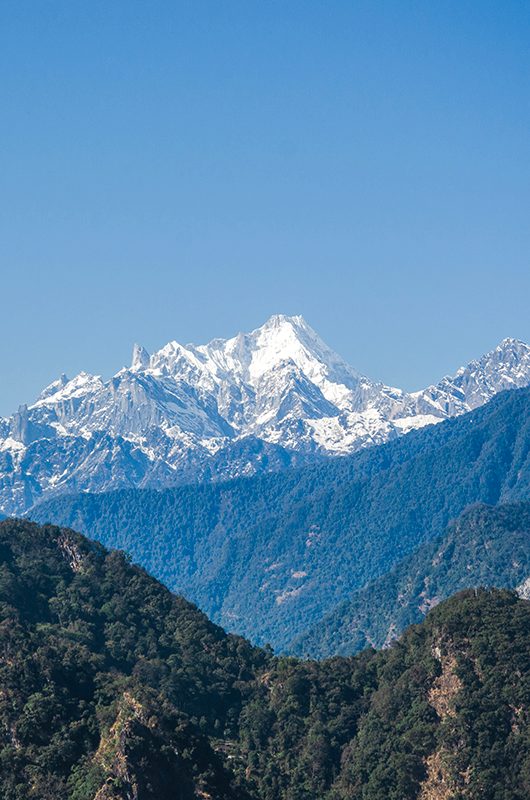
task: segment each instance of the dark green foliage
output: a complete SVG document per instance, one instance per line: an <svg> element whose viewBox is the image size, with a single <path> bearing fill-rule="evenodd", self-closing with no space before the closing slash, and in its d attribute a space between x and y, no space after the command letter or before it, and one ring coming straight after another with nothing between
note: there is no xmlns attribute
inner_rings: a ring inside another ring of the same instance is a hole
<svg viewBox="0 0 530 800"><path fill-rule="evenodd" d="M438 779L430 764L436 758L443 767L443 779L459 800L525 800L530 790L530 606L508 591L468 591L438 606L421 625L412 627L390 650L316 662L277 657L219 629L191 604L169 592L120 553L111 552L71 531L19 521L0 523L0 797L4 800L189 800L197 797L236 800L414 800L422 789Z"/></svg>
<svg viewBox="0 0 530 800"><path fill-rule="evenodd" d="M192 785L214 786L218 797L234 797L227 774L208 743L208 736L235 735L244 688L268 659L267 653L250 647L244 640L226 635L193 606L172 594L117 552L110 552L72 532L9 520L0 525L0 715L2 735L0 796L5 800L25 800L30 797L55 798L63 795L67 782L74 800L91 800L105 770L120 784L150 782L151 790L142 796L159 797L158 772L165 772L168 785L176 781L184 787L182 797L193 797ZM111 728L122 715L125 733L115 745L109 744L108 764L86 760L99 746L102 733L112 741ZM118 749L122 747L129 763L137 765L135 775L120 774ZM141 765L146 758L153 775ZM169 790L159 796L173 797ZM30 784L39 788L29 793Z"/></svg>
<svg viewBox="0 0 530 800"><path fill-rule="evenodd" d="M294 642L290 649L294 654L322 658L335 654L350 655L368 646L380 647L399 634L409 625L421 620L430 607L464 588L495 586L515 589L530 576L530 503L514 503L494 507L482 505L472 507L450 526L444 536L424 544L413 554L407 557L389 573L364 587Z"/></svg>
<svg viewBox="0 0 530 800"><path fill-rule="evenodd" d="M524 800L530 790L528 775L530 748L530 606L507 591L466 591L436 608L421 626L411 628L398 644L378 657L379 685L361 722L358 733L343 755L343 770L337 784L339 798L355 797L364 800L399 800L416 796L419 784L425 782L438 792L430 796L480 800ZM442 767L429 772L430 759Z"/></svg>
<svg viewBox="0 0 530 800"><path fill-rule="evenodd" d="M423 543L443 534L447 524L472 503L530 498L530 389L501 394L475 412L408 435L392 443L319 466L214 485L182 487L162 492L136 490L61 498L33 509L32 518L72 526L106 545L123 549L172 589L190 598L225 628L243 633L260 644L269 641L277 648L286 648L293 638L369 582L381 576Z"/></svg>

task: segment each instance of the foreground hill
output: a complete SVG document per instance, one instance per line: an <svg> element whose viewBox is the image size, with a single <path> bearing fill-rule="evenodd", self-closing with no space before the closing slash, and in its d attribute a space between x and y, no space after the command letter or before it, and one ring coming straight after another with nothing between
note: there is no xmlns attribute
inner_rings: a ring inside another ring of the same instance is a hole
<svg viewBox="0 0 530 800"><path fill-rule="evenodd" d="M430 798L485 800L526 800L530 789L530 604L505 591L468 591L438 606L420 626L412 627L391 650L316 663L280 658L225 633L185 600L175 596L119 553L109 552L69 530L17 521L0 523L0 796L5 800L207 800L426 800Z"/></svg>
<svg viewBox="0 0 530 800"><path fill-rule="evenodd" d="M108 546L122 548L170 588L186 595L225 628L248 636L254 641L282 648L359 589L385 573L424 542L442 535L448 523L473 502L493 503L530 498L530 389L503 393L475 412L412 433L394 442L312 468L243 479L224 484L182 487L162 492L134 491L64 497L36 507L30 513L35 520L71 526Z"/></svg>
<svg viewBox="0 0 530 800"><path fill-rule="evenodd" d="M72 379L62 376L43 390L35 402L23 406L9 418L0 419L0 511L20 515L37 502L65 492L106 491L130 487L159 489L180 484L229 478L276 470L328 457L348 454L396 438L409 431L479 407L500 391L530 385L530 346L514 339L505 339L494 350L426 389L411 394L362 376L331 350L301 316L274 315L259 329L227 339L216 339L205 345L182 345L174 341L152 354L135 345L132 364L107 380L83 372Z"/></svg>
<svg viewBox="0 0 530 800"><path fill-rule="evenodd" d="M530 503L514 503L495 507L480 505L467 510L448 530L443 536L424 544L413 554L407 557L390 572L360 590L293 643L290 651L296 654L321 658L333 655L350 655L369 646L382 647L398 635L409 625L420 621L434 605L465 588L493 586L515 589L530 581Z"/></svg>

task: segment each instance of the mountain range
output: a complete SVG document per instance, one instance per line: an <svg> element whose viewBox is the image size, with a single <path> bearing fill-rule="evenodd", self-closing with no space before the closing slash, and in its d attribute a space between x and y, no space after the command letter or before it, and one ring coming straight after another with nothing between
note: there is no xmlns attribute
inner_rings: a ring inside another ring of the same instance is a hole
<svg viewBox="0 0 530 800"><path fill-rule="evenodd" d="M369 583L382 577L423 544L443 536L449 523L474 503L496 504L530 500L530 388L502 392L476 410L412 432L393 441L340 458L297 469L207 484L178 487L161 491L136 489L99 493L84 493L53 498L34 507L29 514L38 522L51 522L74 528L109 547L120 548L168 586L198 604L215 622L260 644L271 643L275 648L288 650L292 641ZM385 611L372 606L373 623L385 627ZM501 584L506 585L506 575L496 567ZM476 585L478 569L468 577ZM445 589L463 584L445 582ZM360 641L352 636L352 648Z"/></svg>
<svg viewBox="0 0 530 800"><path fill-rule="evenodd" d="M25 405L9 418L0 419L0 512L19 515L42 500L55 495L83 491L97 492L129 487L160 488L194 482L225 479L297 466L332 456L347 455L372 445L384 443L412 430L476 409L500 391L530 385L530 346L513 339L505 339L494 350L426 389L412 393L390 387L361 375L332 351L300 316L274 315L259 329L227 340L216 339L205 345L181 345L174 341L152 354L135 344L131 365L107 380L83 372L70 380L64 375L43 390L35 402Z"/></svg>

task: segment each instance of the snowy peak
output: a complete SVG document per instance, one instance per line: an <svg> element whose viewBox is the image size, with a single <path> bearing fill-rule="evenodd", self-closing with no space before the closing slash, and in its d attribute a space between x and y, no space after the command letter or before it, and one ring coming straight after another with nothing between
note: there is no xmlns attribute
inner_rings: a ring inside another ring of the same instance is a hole
<svg viewBox="0 0 530 800"><path fill-rule="evenodd" d="M319 388L325 399L341 408L348 408L353 401L352 392L357 389L361 376L323 342L316 333L301 316L274 315L263 325L247 334L241 333L227 340L217 339L195 349L213 375L232 378L252 391L269 376L273 376L283 364L293 363L306 378ZM272 382L271 391L275 390Z"/></svg>
<svg viewBox="0 0 530 800"><path fill-rule="evenodd" d="M264 373L274 369L279 363L291 359L301 370L309 361L318 359L318 337L300 316L273 315L265 324L249 333L239 333L230 339L214 339L210 343L196 347L189 345L200 354L213 372L219 374L230 373L246 383L254 385ZM310 345L311 338L317 347Z"/></svg>
<svg viewBox="0 0 530 800"><path fill-rule="evenodd" d="M528 385L530 377L530 347L517 339L506 338L494 349L477 361L473 361L466 367L458 371L454 381L455 385L463 391L467 407L472 409L482 405L500 391L518 388Z"/></svg>
<svg viewBox="0 0 530 800"><path fill-rule="evenodd" d="M524 387L530 385L530 346L519 340L511 338L501 340L498 346L481 357L458 369L455 375L445 377L438 383L415 395L418 399L419 411L426 404L449 416L474 409L487 402L496 394L501 391Z"/></svg>
<svg viewBox="0 0 530 800"><path fill-rule="evenodd" d="M303 317L277 314L253 331L199 345L170 342L150 355L142 345L134 345L131 365L107 380L82 371L71 380L64 375L45 388L33 405L23 406L11 418L0 420L0 511L20 514L38 499L64 491L100 491L128 486L162 487L185 481L242 475L287 464L352 453L364 447L377 445L413 430L468 411L486 402L499 391L530 385L530 346L516 339L504 339L496 348L434 385L413 394L376 382L354 370L320 338Z"/></svg>
<svg viewBox="0 0 530 800"><path fill-rule="evenodd" d="M460 368L457 372L455 378L465 374L486 373L491 377L499 375L509 375L514 379L525 375L530 355L530 346L520 340L512 338L505 338L492 350L483 355L480 359L471 361L468 365Z"/></svg>
<svg viewBox="0 0 530 800"><path fill-rule="evenodd" d="M49 384L39 395L37 399L37 402L44 400L62 390L69 381L66 374L62 373L59 379L56 380Z"/></svg>
<svg viewBox="0 0 530 800"><path fill-rule="evenodd" d="M319 388L326 400L343 408L350 408L354 401L353 394L358 388L362 377L340 357L329 348L301 316L274 315L263 325L249 333L240 333L228 339L215 339L204 345L182 345L175 341L170 342L147 359L147 354L135 350L134 369L145 369L156 375L168 375L185 380L205 390L213 390L219 386L229 384L238 392L250 395L268 375L273 376L283 364L293 363L307 379Z"/></svg>
<svg viewBox="0 0 530 800"><path fill-rule="evenodd" d="M76 398L81 398L92 392L96 392L103 386L103 382L100 376L95 376L83 371L70 380L64 375L57 381L51 384L39 397L36 403L31 407L37 407L43 405L51 405Z"/></svg>
<svg viewBox="0 0 530 800"><path fill-rule="evenodd" d="M144 369L148 367L150 362L150 356L147 350L142 346L136 343L134 343L131 364L131 370L137 370Z"/></svg>
<svg viewBox="0 0 530 800"><path fill-rule="evenodd" d="M526 343L519 339L510 337L505 337L496 348L498 350L503 350L507 348L514 348L518 350L529 350L530 348Z"/></svg>
<svg viewBox="0 0 530 800"><path fill-rule="evenodd" d="M348 379L354 384L358 382L359 375L327 346L301 316L288 317L283 315L274 315L265 324L247 336L252 346L252 358L249 367L249 378L254 382L279 363L290 359L309 379L318 384L334 378L340 380Z"/></svg>

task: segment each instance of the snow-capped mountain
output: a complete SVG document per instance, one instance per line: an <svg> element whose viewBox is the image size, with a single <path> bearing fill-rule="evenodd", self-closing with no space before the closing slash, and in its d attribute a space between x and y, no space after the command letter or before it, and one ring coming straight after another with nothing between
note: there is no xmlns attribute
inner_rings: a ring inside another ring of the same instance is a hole
<svg viewBox="0 0 530 800"><path fill-rule="evenodd" d="M221 478L274 469L323 457L341 455L394 438L406 432L470 410L488 401L498 391L530 384L530 346L513 339L505 339L495 350L424 391L408 393L362 376L332 351L300 316L275 315L257 330L227 340L217 339L206 345L182 345L173 341L151 355L142 346L134 345L132 364L107 380L83 372L71 380L64 375L45 389L33 404L21 407L12 417L0 420L0 511L20 514L36 502L55 493L140 486L157 488L183 482Z"/></svg>

